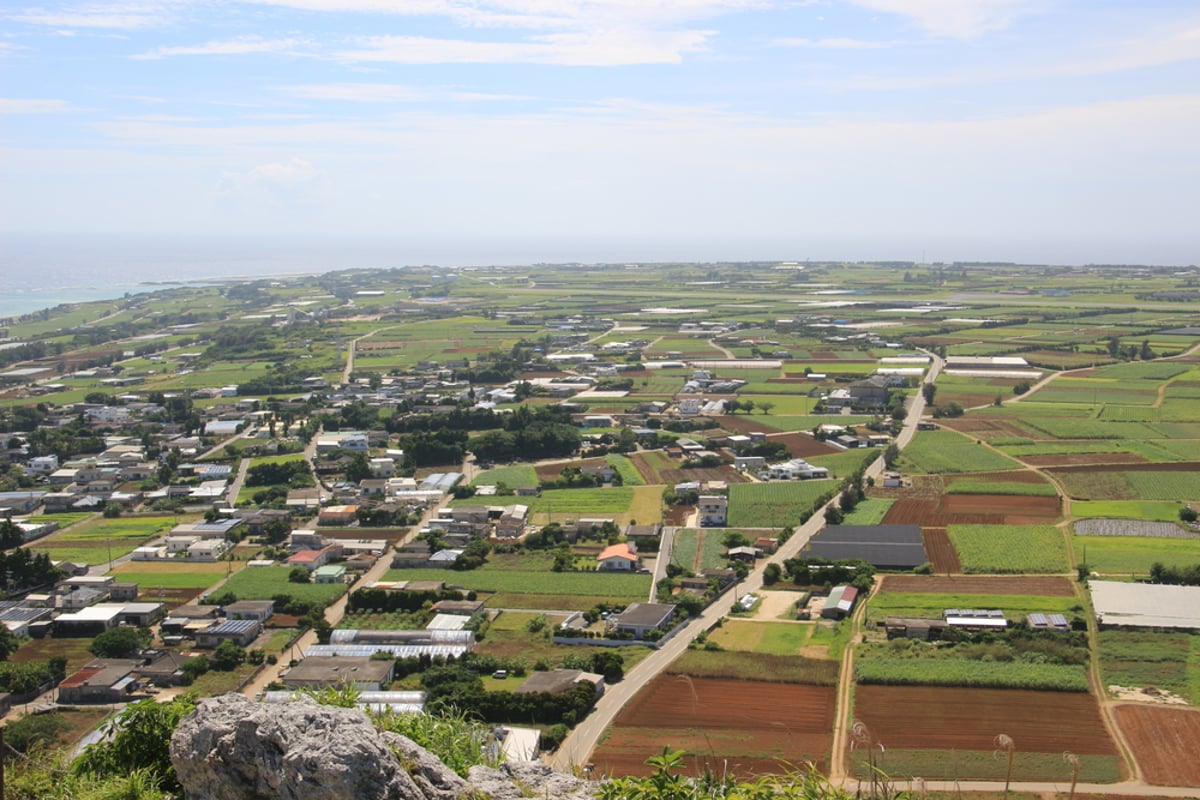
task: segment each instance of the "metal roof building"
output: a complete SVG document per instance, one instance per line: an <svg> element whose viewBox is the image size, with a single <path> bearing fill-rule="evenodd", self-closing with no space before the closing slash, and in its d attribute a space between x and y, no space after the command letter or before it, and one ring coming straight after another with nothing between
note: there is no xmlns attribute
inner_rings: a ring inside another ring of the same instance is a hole
<svg viewBox="0 0 1200 800"><path fill-rule="evenodd" d="M1200 587L1132 583L1091 580L1089 586L1098 624L1102 627L1120 627L1189 630L1200 630Z"/></svg>

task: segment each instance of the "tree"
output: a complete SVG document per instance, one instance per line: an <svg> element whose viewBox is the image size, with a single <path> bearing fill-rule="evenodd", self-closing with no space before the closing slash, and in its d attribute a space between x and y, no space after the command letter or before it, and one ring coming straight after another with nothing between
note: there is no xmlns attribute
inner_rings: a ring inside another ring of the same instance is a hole
<svg viewBox="0 0 1200 800"><path fill-rule="evenodd" d="M212 667L217 670L226 672L234 670L246 660L246 650L229 640L222 642L214 651L210 660Z"/></svg>
<svg viewBox="0 0 1200 800"><path fill-rule="evenodd" d="M1013 393L1016 395L1022 395L1026 393L1031 389L1031 385L1029 381L1021 381L1013 386Z"/></svg>
<svg viewBox="0 0 1200 800"><path fill-rule="evenodd" d="M782 569L778 563L771 562L766 565L763 574L763 581L764 585L772 585L778 582L782 576Z"/></svg>
<svg viewBox="0 0 1200 800"><path fill-rule="evenodd" d="M826 524L831 525L840 525L843 521L844 515L841 509L836 505L830 505L825 508L824 517Z"/></svg>
<svg viewBox="0 0 1200 800"><path fill-rule="evenodd" d="M937 386L931 382L927 382L922 385L922 395L926 403L933 405L937 391Z"/></svg>
<svg viewBox="0 0 1200 800"><path fill-rule="evenodd" d="M775 407L775 403L771 401L759 401L758 406L764 415L769 415L771 410Z"/></svg>
<svg viewBox="0 0 1200 800"><path fill-rule="evenodd" d="M1200 512L1198 512L1190 506L1184 506L1179 510L1178 515L1180 520L1186 523L1191 523L1196 522L1199 517L1200 519Z"/></svg>
<svg viewBox="0 0 1200 800"><path fill-rule="evenodd" d="M0 625L0 661L7 661L9 656L17 651L20 645L20 639L5 626Z"/></svg>
<svg viewBox="0 0 1200 800"><path fill-rule="evenodd" d="M288 581L292 583L309 583L311 576L309 570L304 567L298 566L292 568L288 574Z"/></svg>
<svg viewBox="0 0 1200 800"><path fill-rule="evenodd" d="M114 720L105 727L108 736L87 747L72 764L72 773L93 775L101 778L124 775L133 770L144 769L150 771L161 791L174 795L182 794L169 754L171 736L181 720L195 708L196 702L194 695L187 694L165 703L158 703L152 699L132 703Z"/></svg>
<svg viewBox="0 0 1200 800"><path fill-rule="evenodd" d="M89 647L89 651L100 658L126 658L133 655L150 644L151 639L150 632L144 629L127 626L119 626L103 632L96 636Z"/></svg>

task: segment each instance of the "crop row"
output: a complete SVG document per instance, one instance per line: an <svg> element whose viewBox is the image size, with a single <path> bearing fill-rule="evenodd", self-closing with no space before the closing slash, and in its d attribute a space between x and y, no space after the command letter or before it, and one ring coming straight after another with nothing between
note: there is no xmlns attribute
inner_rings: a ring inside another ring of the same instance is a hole
<svg viewBox="0 0 1200 800"><path fill-rule="evenodd" d="M857 659L855 665L855 677L858 683L892 685L928 685L993 688L1035 689L1074 692L1088 692L1087 670L1083 666L1029 663L1020 661L1004 662L986 662L956 659L894 659L873 657Z"/></svg>

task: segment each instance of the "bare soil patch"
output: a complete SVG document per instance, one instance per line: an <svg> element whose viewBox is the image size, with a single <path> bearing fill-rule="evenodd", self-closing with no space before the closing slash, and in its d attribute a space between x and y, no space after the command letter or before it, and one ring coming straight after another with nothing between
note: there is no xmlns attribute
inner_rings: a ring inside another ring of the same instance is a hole
<svg viewBox="0 0 1200 800"><path fill-rule="evenodd" d="M902 593L951 594L1019 595L1062 597L1074 596L1073 586L1067 578L1051 576L941 576L887 575L882 580L881 591Z"/></svg>
<svg viewBox="0 0 1200 800"><path fill-rule="evenodd" d="M938 573L962 573L962 568L958 557L945 528L935 528L922 531L927 556L934 571Z"/></svg>
<svg viewBox="0 0 1200 800"><path fill-rule="evenodd" d="M1200 710L1168 708L1132 704L1116 706L1114 710L1115 719L1129 745L1146 781L1155 785L1200 787L1200 760L1197 756L1197 748L1200 741Z"/></svg>
<svg viewBox="0 0 1200 800"><path fill-rule="evenodd" d="M1000 436L1021 437L1030 438L1030 431L1020 427L1013 423L1005 420L962 417L961 418L949 419L944 418L937 421L940 426L963 433L991 433ZM988 402L993 398L989 397Z"/></svg>
<svg viewBox="0 0 1200 800"><path fill-rule="evenodd" d="M833 687L717 680L664 675L651 682L622 711L608 735L593 756L597 771L604 775L648 775L652 770L643 762L666 746L687 751L687 771L694 775L707 768L726 770L740 777L779 773L784 767L810 761L826 772L831 744L835 694Z"/></svg>
<svg viewBox="0 0 1200 800"><path fill-rule="evenodd" d="M1107 464L1102 464L1083 466L1064 466L1053 470L1054 472L1067 473L1094 472L1200 472L1200 462L1165 462L1167 463Z"/></svg>
<svg viewBox="0 0 1200 800"><path fill-rule="evenodd" d="M808 457L835 454L844 451L832 445L818 440L809 434L803 433L791 433L786 435L770 437L772 442L782 442L793 456L800 457Z"/></svg>
<svg viewBox="0 0 1200 800"><path fill-rule="evenodd" d="M1055 521L1061 514L1061 499L1056 497L997 495L944 495L934 500L899 499L891 507L883 520L884 524L916 524L926 528L944 528L953 524L1045 524Z"/></svg>
<svg viewBox="0 0 1200 800"><path fill-rule="evenodd" d="M1019 752L1060 753L1067 751L1082 755L1117 755L1117 748L1106 732L1096 699L1091 694L1043 691L936 687L857 685L854 712L869 728L876 742L889 748L991 751L995 737L1002 732L1017 742Z"/></svg>
<svg viewBox="0 0 1200 800"><path fill-rule="evenodd" d="M1047 482L1045 478L1034 471L1019 469L1010 471L981 473L962 473L943 476L946 482L952 484L959 481L976 482L993 482L1039 484L1043 484Z"/></svg>

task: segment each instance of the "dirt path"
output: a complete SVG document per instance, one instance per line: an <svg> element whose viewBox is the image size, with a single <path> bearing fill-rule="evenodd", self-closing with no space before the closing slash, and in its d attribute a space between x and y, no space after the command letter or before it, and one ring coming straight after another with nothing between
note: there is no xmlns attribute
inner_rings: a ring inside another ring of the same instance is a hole
<svg viewBox="0 0 1200 800"><path fill-rule="evenodd" d="M834 722L832 750L830 760L830 778L831 782L844 781L848 778L846 754L849 737L853 723L851 712L854 678L854 645L858 643L861 636L861 626L870 600L878 591L882 583L882 576L876 576L869 596L860 600L849 622L852 626L850 640L844 649L839 675Z"/></svg>

